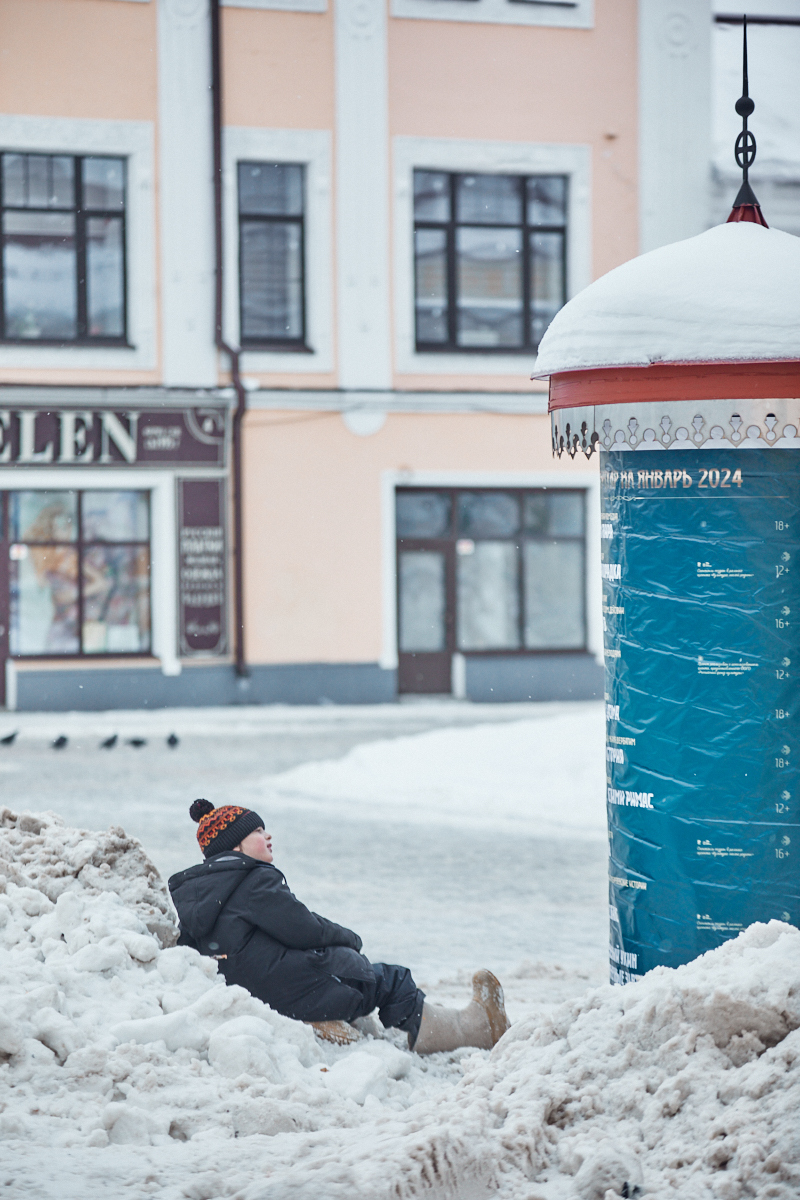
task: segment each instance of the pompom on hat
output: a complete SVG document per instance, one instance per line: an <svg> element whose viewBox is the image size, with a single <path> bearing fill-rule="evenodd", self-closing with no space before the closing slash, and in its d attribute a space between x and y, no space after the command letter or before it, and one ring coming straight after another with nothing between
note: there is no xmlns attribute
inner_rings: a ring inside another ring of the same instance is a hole
<svg viewBox="0 0 800 1200"><path fill-rule="evenodd" d="M242 840L257 829L266 827L263 819L254 811L234 805L226 805L216 808L206 799L197 799L191 804L189 812L193 820L198 823L197 838L205 859L221 853L233 850Z"/></svg>

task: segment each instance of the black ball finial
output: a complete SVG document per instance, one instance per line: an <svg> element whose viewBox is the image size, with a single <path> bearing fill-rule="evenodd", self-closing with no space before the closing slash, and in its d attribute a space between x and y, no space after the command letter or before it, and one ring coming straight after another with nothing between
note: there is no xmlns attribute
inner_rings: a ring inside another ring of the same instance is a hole
<svg viewBox="0 0 800 1200"><path fill-rule="evenodd" d="M755 106L754 101L748 96L743 95L735 102L735 110L740 117L749 117L753 113Z"/></svg>
<svg viewBox="0 0 800 1200"><path fill-rule="evenodd" d="M214 811L214 805L205 799L196 799L191 805L189 811L192 820L199 823L202 817Z"/></svg>

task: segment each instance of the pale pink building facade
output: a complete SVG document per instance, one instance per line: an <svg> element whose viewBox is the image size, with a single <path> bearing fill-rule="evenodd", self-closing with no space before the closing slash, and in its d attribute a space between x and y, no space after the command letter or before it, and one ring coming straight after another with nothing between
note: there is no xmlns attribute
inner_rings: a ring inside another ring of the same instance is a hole
<svg viewBox="0 0 800 1200"><path fill-rule="evenodd" d="M546 382L531 382L538 340L555 310L591 280L646 248L705 227L708 5L644 0L222 0L2 0L0 100L3 241L0 346L0 648L5 706L27 709L247 702L371 702L419 692L488 700L592 696L600 687L599 522L595 471L551 458ZM221 339L237 351L247 406L241 427L242 630L236 632L234 390L229 353L215 345L215 233L212 26L221 34ZM662 161L671 157L681 201L666 196ZM237 643L248 674L234 671Z"/></svg>

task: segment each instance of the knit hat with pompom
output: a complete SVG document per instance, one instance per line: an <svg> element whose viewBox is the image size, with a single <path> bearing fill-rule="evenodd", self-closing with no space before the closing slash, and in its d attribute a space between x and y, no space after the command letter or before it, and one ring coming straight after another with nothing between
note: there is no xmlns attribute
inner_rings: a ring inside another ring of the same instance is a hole
<svg viewBox="0 0 800 1200"><path fill-rule="evenodd" d="M233 850L245 837L257 829L265 827L263 819L255 812L239 806L227 805L216 808L206 799L197 799L191 804L189 812L193 820L198 823L197 838L205 859L220 853Z"/></svg>

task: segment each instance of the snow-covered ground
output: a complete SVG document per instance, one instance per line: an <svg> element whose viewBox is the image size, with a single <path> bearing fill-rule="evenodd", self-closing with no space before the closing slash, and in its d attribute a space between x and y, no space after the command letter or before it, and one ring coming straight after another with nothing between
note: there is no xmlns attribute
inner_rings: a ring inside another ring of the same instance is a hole
<svg viewBox="0 0 800 1200"><path fill-rule="evenodd" d="M606 920L601 709L595 704L514 709L431 706L430 711L177 713L21 718L18 743L2 750L0 838L0 1190L4 1196L56 1200L157 1196L169 1200L616 1200L630 1195L655 1200L796 1200L800 1187L796 1113L800 1090L800 932L785 925L754 926L737 940L677 971L658 970L623 989L602 984ZM478 964L496 968L506 986L513 1028L492 1054L465 1050L421 1059L405 1050L401 1034L376 1028L346 1048L320 1043L306 1026L279 1017L239 988L226 988L212 961L175 946L166 891L147 854L168 869L195 859L186 807L195 794L247 803L262 812L274 832L278 857L296 891L317 908L360 929L369 953L409 963L434 999L466 1001L468 972ZM44 821L12 811L25 807L61 810ZM113 751L98 750L98 740L116 730L123 739ZM71 739L62 752L48 745L61 732ZM174 728L182 742L173 752L163 740ZM123 743L134 734L148 738L139 750Z"/></svg>
<svg viewBox="0 0 800 1200"><path fill-rule="evenodd" d="M251 806L263 816L273 835L276 860L296 894L316 910L358 931L372 960L406 963L424 987L459 979L481 965L496 970L521 1005L550 986L541 969L555 967L555 998L560 999L565 971L579 970L578 986L606 976L606 869L602 755L604 718L600 704L485 705L433 703L392 706L218 709L85 714L15 714L0 722L0 735L21 729L13 747L0 747L0 801L13 808L57 811L69 825L99 830L117 823L142 843L164 877L200 859L188 805L196 797ZM100 742L117 732L120 740L112 750L99 749ZM50 743L61 734L69 737L67 748L56 752ZM181 739L175 750L165 744L171 731ZM148 740L138 750L126 743L134 737ZM506 979L524 972L520 989Z"/></svg>

